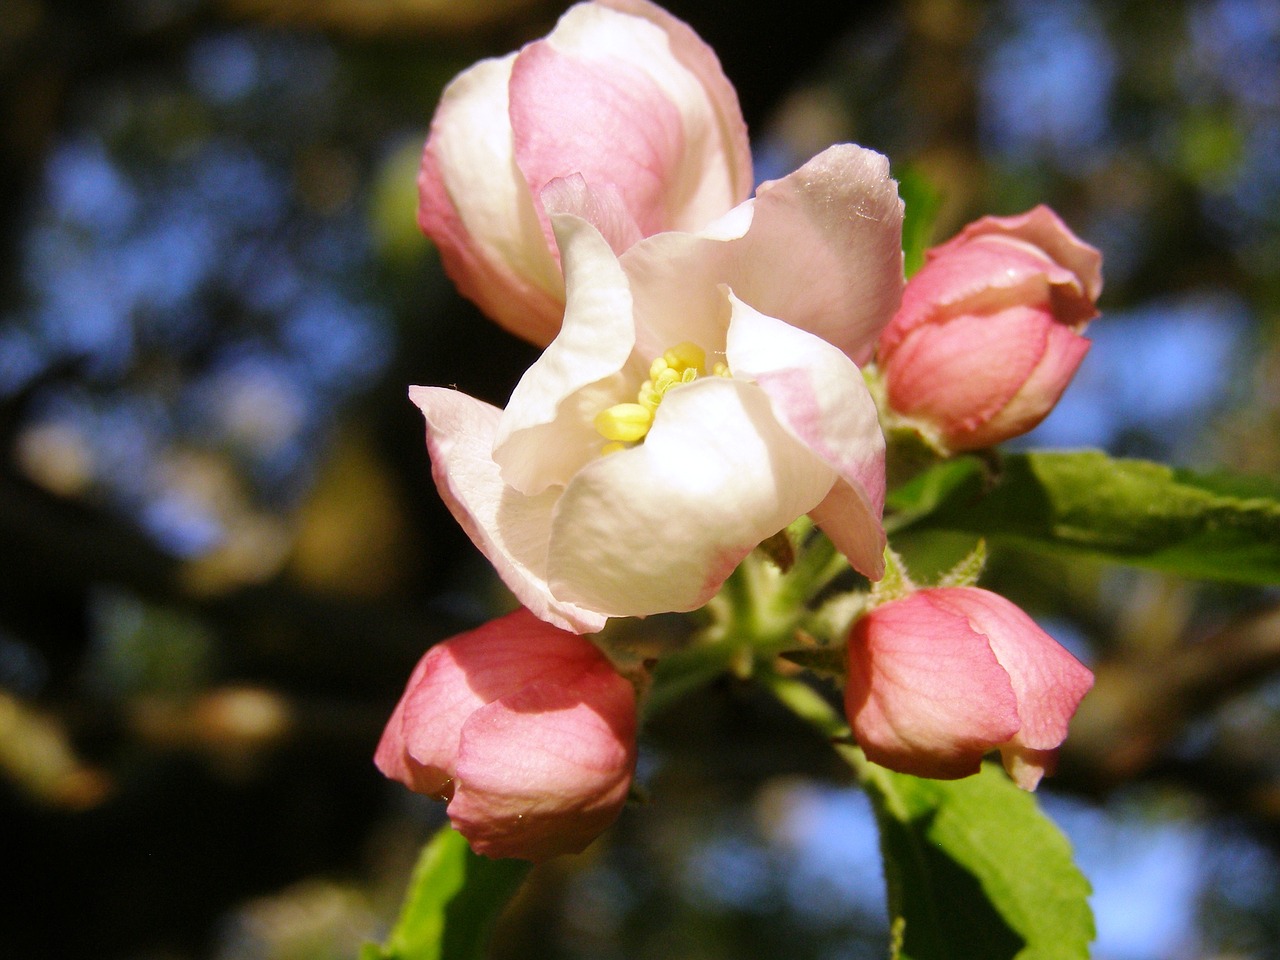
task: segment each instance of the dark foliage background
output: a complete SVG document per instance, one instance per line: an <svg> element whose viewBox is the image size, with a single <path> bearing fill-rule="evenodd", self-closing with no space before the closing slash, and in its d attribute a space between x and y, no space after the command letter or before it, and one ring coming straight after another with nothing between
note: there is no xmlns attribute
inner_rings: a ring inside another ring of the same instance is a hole
<svg viewBox="0 0 1280 960"><path fill-rule="evenodd" d="M378 777L369 756L408 671L428 644L503 610L509 601L436 499L407 383L451 384L500 404L534 355L458 299L413 223L416 157L440 86L462 67L546 33L561 8L543 1L8 0L0 28L0 438L0 849L10 884L0 903L0 956L146 960L353 957L362 938L383 934L415 853L443 811ZM1107 286L1093 351L1062 407L1031 440L1274 476L1280 463L1280 5L1271 0L903 0L891 3L721 3L672 2L718 51L742 98L763 178L781 175L830 142L849 138L880 150L942 191L937 240L975 216L1048 202L1107 256ZM1097 888L1101 958L1280 957L1280 684L1280 609L1275 591L1198 584L996 550L987 582L1025 605L1098 671L1046 803L1068 830ZM504 922L494 955L513 958L834 958L883 956L883 899L866 805L822 745L746 687L727 681L682 702L646 728L640 779L651 796L584 856L543 866ZM924 565L969 546L937 538L907 545Z"/></svg>

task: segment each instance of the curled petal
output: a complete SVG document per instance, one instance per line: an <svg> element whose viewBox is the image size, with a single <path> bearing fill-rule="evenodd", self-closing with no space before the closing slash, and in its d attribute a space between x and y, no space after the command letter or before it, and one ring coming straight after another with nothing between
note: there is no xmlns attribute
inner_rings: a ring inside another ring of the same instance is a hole
<svg viewBox="0 0 1280 960"><path fill-rule="evenodd" d="M683 230L698 229L749 196L755 183L748 133L734 86L725 75L714 50L702 40L690 26L648 0L598 0L602 5L649 21L663 30L672 54L697 82L696 90L672 88L672 99L680 106L689 153L684 164L673 176L669 194L674 200L671 227ZM657 78L662 82L677 75L663 71Z"/></svg>
<svg viewBox="0 0 1280 960"><path fill-rule="evenodd" d="M1008 437L1026 433L1040 423L1059 400L1090 347L1090 342L1061 324L1047 328L1044 350L1024 384L1004 406L984 424L963 439L952 444L954 450L975 449L993 445Z"/></svg>
<svg viewBox="0 0 1280 960"><path fill-rule="evenodd" d="M1010 740L1021 727L1017 700L1008 672L1001 666L985 637L971 628L965 617L929 603L927 591L879 607L855 624L849 640L849 675L844 704L857 740L871 760L901 772L944 780L977 773L984 753Z"/></svg>
<svg viewBox="0 0 1280 960"><path fill-rule="evenodd" d="M963 315L937 327L930 326L906 337L896 351L887 388L890 405L900 413L932 423L952 450L977 449L1030 430L1052 410L1088 349L1090 343L1063 325L1047 322L1039 310L1015 306L987 316ZM998 357L1000 362L974 363L976 356Z"/></svg>
<svg viewBox="0 0 1280 960"><path fill-rule="evenodd" d="M810 333L759 313L730 294L732 315L727 338L726 359L735 376L751 379L764 391L779 422L816 457L836 472L841 492L829 494L831 501L822 512L823 527L856 569L875 580L883 574L885 538L880 523L884 497L884 440L880 429L876 407L858 367L838 348Z"/></svg>
<svg viewBox="0 0 1280 960"><path fill-rule="evenodd" d="M1082 280L1072 271L1054 261L1043 251L1010 236L981 234L962 244L955 239L930 252L930 259L907 286L899 312L880 340L881 358L890 358L901 340L923 324L939 324L953 317L990 314L1018 306L1034 307L1061 323L1077 331L1098 314Z"/></svg>
<svg viewBox="0 0 1280 960"><path fill-rule="evenodd" d="M973 628L986 636L997 658L1009 674L1018 703L1021 725L1017 735L1000 748L1007 768L1023 789L1033 789L1043 774L1052 772L1056 751L1067 735L1069 722L1082 698L1092 688L1093 674L1045 632L1021 609L993 592L975 588L948 588L929 591L936 605L966 618Z"/></svg>
<svg viewBox="0 0 1280 960"><path fill-rule="evenodd" d="M552 528L549 567L552 594L612 616L641 616L660 612L693 610L707 602L750 549L823 500L835 480L835 473L777 422L765 394L754 384L710 376L670 391L662 402L644 444L592 461L571 481L556 507Z"/></svg>
<svg viewBox="0 0 1280 960"><path fill-rule="evenodd" d="M441 496L455 518L523 605L547 623L582 634L600 631L607 619L597 612L554 597L547 585L547 546L551 533L552 511L559 491L552 490L527 498L505 484L491 453L502 411L454 390L426 387L412 387L409 394L425 415L433 476Z"/></svg>
<svg viewBox="0 0 1280 960"><path fill-rule="evenodd" d="M877 355L891 409L931 431L951 451L977 449L1014 437L1034 427L1053 409L1089 347L1079 334L1097 313L1094 299L1101 287L1100 254L1076 238L1048 208L1040 207L1019 217L985 218L967 226L957 237L930 251L925 266L908 282L901 307L881 336Z"/></svg>
<svg viewBox="0 0 1280 960"><path fill-rule="evenodd" d="M545 237L538 210L516 161L508 114L508 84L515 56L482 61L452 80L442 96L423 155L419 179L418 225L437 245L446 271L462 293L502 326L537 343L549 343L559 326L564 296L561 272Z"/></svg>
<svg viewBox="0 0 1280 960"><path fill-rule="evenodd" d="M606 397L617 392L612 381L632 352L635 336L629 285L616 257L598 230L579 217L558 215L555 219L557 234L564 248L568 296L564 324L558 336L519 381L503 413L495 439L493 457L500 465L503 480L522 493L535 496L554 484L564 485L587 461L598 455L601 440L591 423L595 412L607 405ZM595 391L585 389L602 381L608 381Z"/></svg>
<svg viewBox="0 0 1280 960"><path fill-rule="evenodd" d="M747 197L753 183L746 130L733 88L724 77L713 52L687 26L650 3L579 4L567 11L548 38L522 50L511 73L511 114L517 160L535 194L552 179L580 173L589 185L612 184L619 190L633 219L645 236L666 229L695 229Z"/></svg>
<svg viewBox="0 0 1280 960"><path fill-rule="evenodd" d="M546 211L553 219L557 213L574 215L588 222L600 233L614 253L620 254L642 238L642 234L616 185L610 184L591 185L579 174L553 179L541 190L540 197ZM565 238L559 236L557 242L563 261Z"/></svg>
<svg viewBox="0 0 1280 960"><path fill-rule="evenodd" d="M1000 236L1019 240L1044 252L1050 260L1062 266L1076 276L1084 296L1090 301L1096 301L1102 290L1102 256L1097 249L1079 239L1048 206L1039 205L1023 214L1005 217L987 216L967 225L958 235L936 249L939 254L952 245L959 245L971 239L984 236Z"/></svg>
<svg viewBox="0 0 1280 960"><path fill-rule="evenodd" d="M743 300L762 312L808 331L837 346L860 365L870 359L881 330L891 320L901 301L904 281L901 242L903 206L885 156L855 145L842 143L823 151L795 172L758 187L750 230L736 245L732 274L721 278Z"/></svg>
<svg viewBox="0 0 1280 960"><path fill-rule="evenodd" d="M417 664L407 684L405 694L396 706L375 751L374 764L384 776L402 783L413 791L436 797L447 797L453 772L452 758L425 757L419 760L410 752L409 737L412 731L405 726L405 715L411 698L433 666L431 650ZM454 725L459 731L467 710L457 711L446 705L443 711L456 717ZM456 737L446 738L446 742L456 742Z"/></svg>
<svg viewBox="0 0 1280 960"><path fill-rule="evenodd" d="M659 356L668 346L688 340L698 344L711 355L723 349L728 317L725 298L720 287L733 272L734 244L725 240L723 234L711 238L702 234L668 232L646 238L632 247L620 258L630 282L634 300L637 352L644 356ZM746 230L751 219L739 217L732 226Z"/></svg>
<svg viewBox="0 0 1280 960"><path fill-rule="evenodd" d="M761 185L756 196L694 234L666 233L646 238L629 249L622 258L635 295L638 349L651 353L686 338L705 345L715 334L705 329L718 312L717 285L724 284L753 309L826 339L859 364L871 358L877 336L899 306L903 287L901 240L902 204L883 156L848 143L830 148L787 177Z"/></svg>
<svg viewBox="0 0 1280 960"><path fill-rule="evenodd" d="M449 799L449 817L478 853L535 860L581 850L618 815L627 795L635 763L636 699L634 690L589 640L553 627L523 609L435 645L419 662L386 728L374 760L381 771L417 791Z"/></svg>
<svg viewBox="0 0 1280 960"><path fill-rule="evenodd" d="M515 856L535 861L580 851L616 819L628 793L635 760L635 695L631 686L604 663L575 677L571 685L548 682L531 683L475 712L463 728L458 759L459 786L448 809L452 822L478 853L493 857Z"/></svg>

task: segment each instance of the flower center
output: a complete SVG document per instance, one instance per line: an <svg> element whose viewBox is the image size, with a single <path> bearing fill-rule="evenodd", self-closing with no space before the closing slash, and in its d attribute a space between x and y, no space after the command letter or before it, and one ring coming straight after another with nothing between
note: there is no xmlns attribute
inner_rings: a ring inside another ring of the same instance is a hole
<svg viewBox="0 0 1280 960"><path fill-rule="evenodd" d="M670 348L651 362L648 378L638 389L635 401L616 404L603 410L595 417L594 424L598 433L608 441L602 448L602 452L611 453L643 441L652 424L654 415L665 394L675 386L691 382L706 373L706 352L694 343L685 341ZM726 363L718 362L712 366L711 375L730 376Z"/></svg>

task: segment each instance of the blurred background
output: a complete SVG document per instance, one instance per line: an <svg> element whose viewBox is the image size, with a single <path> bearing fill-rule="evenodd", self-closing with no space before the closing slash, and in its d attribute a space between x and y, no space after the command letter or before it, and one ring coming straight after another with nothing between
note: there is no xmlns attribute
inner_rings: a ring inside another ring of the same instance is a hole
<svg viewBox="0 0 1280 960"><path fill-rule="evenodd" d="M505 610L511 602L437 500L408 383L452 384L500 405L534 354L458 299L414 223L416 162L440 86L466 65L545 34L563 7L543 0L6 0L0 28L0 528L0 861L11 880L0 903L0 956L118 960L340 960L386 932L419 845L442 820L443 807L386 782L371 767L372 748L413 664L429 644ZM720 55L750 123L759 179L782 175L834 140L856 140L931 181L943 198L935 241L982 213L1014 213L1043 200L1105 254L1106 286L1092 351L1058 411L1027 441L1276 477L1280 469L1280 3L1271 0L904 0L892 3L672 1ZM1021 603L1099 674L1044 798L1094 884L1101 960L1280 958L1280 592L1189 582L1077 561L1049 560L995 548L986 583ZM649 797L585 854L541 866L500 927L495 957L582 960L884 957L887 938L876 842L866 802L826 747L747 686L726 679L680 702L644 730L639 780Z"/></svg>

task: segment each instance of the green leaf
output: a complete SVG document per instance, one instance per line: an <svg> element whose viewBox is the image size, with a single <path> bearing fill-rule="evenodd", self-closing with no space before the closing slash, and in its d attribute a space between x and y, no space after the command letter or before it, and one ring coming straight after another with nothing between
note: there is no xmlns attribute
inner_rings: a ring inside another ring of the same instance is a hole
<svg viewBox="0 0 1280 960"><path fill-rule="evenodd" d="M803 721L828 740L855 772L872 800L880 830L891 925L891 960L1087 960L1089 945L1095 934L1087 881L1074 864L1068 842L1055 825L1042 814L1033 795L1017 788L996 764L984 764L978 775L955 781L926 780L896 773L868 761L861 750L849 742L850 731L843 718L825 697L795 677L759 671L755 679Z"/></svg>
<svg viewBox="0 0 1280 960"><path fill-rule="evenodd" d="M1067 453L1038 452L1004 457L995 476L977 458L962 458L939 465L890 494L887 527L893 533L917 529L949 530L1013 542L1035 550L1089 555L1114 562L1146 567L1186 577L1263 584L1280 584L1280 486L1262 479L1198 474L1145 461L1114 459L1095 451Z"/></svg>
<svg viewBox="0 0 1280 960"><path fill-rule="evenodd" d="M399 919L385 945L365 944L359 960L480 960L497 916L522 883L532 865L520 860L490 860L472 853L463 836L446 826L424 847L414 871Z"/></svg>
<svg viewBox="0 0 1280 960"><path fill-rule="evenodd" d="M899 194L904 203L903 243L905 275L909 277L916 272L923 263L925 250L930 246L936 217L941 204L941 193L920 171L911 166L895 172L899 182Z"/></svg>
<svg viewBox="0 0 1280 960"><path fill-rule="evenodd" d="M1095 931L1088 900L1090 886L1073 862L1068 841L1039 808L1033 796L1015 787L996 764L985 764L979 775L956 781L922 780L863 762L859 765L880 826L892 928L895 932L896 958L913 960L1086 960Z"/></svg>

